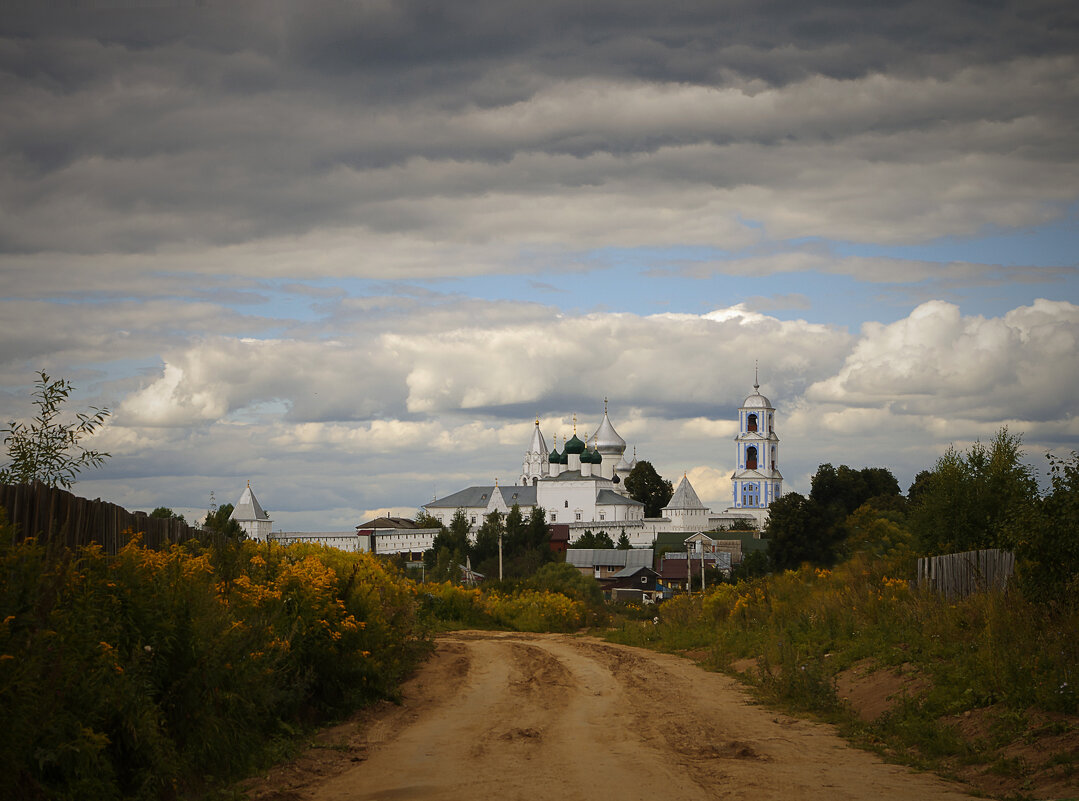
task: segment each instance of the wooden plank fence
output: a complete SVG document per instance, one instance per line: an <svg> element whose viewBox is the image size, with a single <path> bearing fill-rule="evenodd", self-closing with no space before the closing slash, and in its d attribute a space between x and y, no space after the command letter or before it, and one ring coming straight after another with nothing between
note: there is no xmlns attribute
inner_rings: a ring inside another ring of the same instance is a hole
<svg viewBox="0 0 1079 801"><path fill-rule="evenodd" d="M194 538L208 545L220 538L215 534L174 519L151 518L144 512L131 512L113 503L82 498L62 489L35 482L34 484L0 485L0 504L6 511L8 521L15 526L14 540L18 542L34 535L51 547L75 548L95 543L100 544L108 554L114 555L128 542L130 532L143 532L143 542L149 547L162 548Z"/></svg>
<svg viewBox="0 0 1079 801"><path fill-rule="evenodd" d="M1014 572L1015 558L1013 553L996 549L986 549L917 559L917 583L919 587L926 587L950 598L966 597L976 592L1003 591Z"/></svg>

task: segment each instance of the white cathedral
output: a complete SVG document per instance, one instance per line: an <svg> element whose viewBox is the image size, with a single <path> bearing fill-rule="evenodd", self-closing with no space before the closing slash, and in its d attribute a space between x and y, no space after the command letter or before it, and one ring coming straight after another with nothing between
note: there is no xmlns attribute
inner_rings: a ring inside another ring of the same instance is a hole
<svg viewBox="0 0 1079 801"><path fill-rule="evenodd" d="M755 380L754 392L739 406L735 469L732 474L733 506L715 514L703 504L685 474L659 518L644 518L644 505L628 496L624 482L637 463L635 448L631 459L626 459L627 444L610 422L605 399L603 418L595 432L583 441L577 435L575 417L574 431L559 450L557 440L549 452L537 417L516 485L473 486L424 505L424 511L447 526L459 508L467 516L473 535L491 511L506 513L516 504L525 516L537 505L545 509L547 523L568 525L572 542L587 530L606 534L616 542L624 530L634 547L650 547L657 534L665 532L695 533L729 527L737 521L747 521L759 528L767 521L769 505L781 496L783 478L779 470L778 437L775 432L775 410ZM374 536L379 539L378 553L421 552L429 548L437 530L405 528L362 524L353 532L271 533L272 522L255 497L248 483L232 513L250 538L262 541L270 538L283 542L316 542L349 550L371 550Z"/></svg>
<svg viewBox="0 0 1079 801"><path fill-rule="evenodd" d="M769 504L782 495L782 476L779 471L778 438L775 432L775 409L756 384L739 409L739 431L736 437L736 468L732 474L733 505L721 514L713 514L699 499L687 476L683 476L661 518L645 518L643 504L629 497L623 482L636 465L636 449L631 460L626 460L626 443L610 422L605 399L603 418L595 432L584 441L578 437L574 418L574 432L559 451L557 440L549 452L537 418L516 485L473 486L423 505L424 511L447 526L459 508L464 512L474 534L483 521L483 517L493 511L508 512L515 503L526 516L536 504L545 510L548 523L569 525L571 542L587 530L608 535L616 542L624 530L634 547L650 547L657 534L668 531L693 532L724 528L741 519L759 527L767 521Z"/></svg>

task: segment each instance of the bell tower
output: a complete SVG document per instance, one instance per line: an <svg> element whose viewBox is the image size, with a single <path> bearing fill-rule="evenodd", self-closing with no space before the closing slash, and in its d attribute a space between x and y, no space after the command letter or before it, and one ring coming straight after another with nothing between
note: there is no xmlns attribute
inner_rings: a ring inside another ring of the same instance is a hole
<svg viewBox="0 0 1079 801"><path fill-rule="evenodd" d="M775 410L769 399L759 393L759 380L755 371L754 393L745 399L738 411L738 433L735 438L736 446L736 468L731 477L733 488L733 509L757 511L758 522L763 523L766 516L766 510L773 501L782 496L782 476L779 470L779 439L775 431Z"/></svg>

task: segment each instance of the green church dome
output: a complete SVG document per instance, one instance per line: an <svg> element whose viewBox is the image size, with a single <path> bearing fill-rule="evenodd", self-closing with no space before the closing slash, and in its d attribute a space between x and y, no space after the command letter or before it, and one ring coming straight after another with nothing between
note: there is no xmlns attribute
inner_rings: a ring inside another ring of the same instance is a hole
<svg viewBox="0 0 1079 801"><path fill-rule="evenodd" d="M582 454L586 449L587 445L574 434L565 444L564 451L568 454Z"/></svg>

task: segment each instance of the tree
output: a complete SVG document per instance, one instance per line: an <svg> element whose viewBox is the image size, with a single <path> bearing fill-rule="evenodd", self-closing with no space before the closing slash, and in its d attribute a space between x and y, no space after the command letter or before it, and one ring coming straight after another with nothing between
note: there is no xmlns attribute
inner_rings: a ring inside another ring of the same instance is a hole
<svg viewBox="0 0 1079 801"><path fill-rule="evenodd" d="M563 562L555 562L542 565L530 578L522 582L521 586L542 591L561 593L595 607L600 607L603 603L602 589L598 581L590 575L586 575L573 566Z"/></svg>
<svg viewBox="0 0 1079 801"><path fill-rule="evenodd" d="M448 528L440 526L440 532L435 536L431 549L425 552L424 559L427 570L431 572L433 581L451 580L456 582L460 580L460 575L456 566L465 564L466 559L471 555L471 546L469 538L470 523L463 509L458 508L453 515Z"/></svg>
<svg viewBox="0 0 1079 801"><path fill-rule="evenodd" d="M505 517L504 532L506 552L513 553L535 547L535 543L531 542L530 531L521 513L519 505L515 503Z"/></svg>
<svg viewBox="0 0 1079 801"><path fill-rule="evenodd" d="M429 513L425 510L421 510L416 517L414 522L418 528L425 529L440 529L444 528L439 519Z"/></svg>
<svg viewBox="0 0 1079 801"><path fill-rule="evenodd" d="M472 556L476 567L479 571L489 574L497 571L497 562L500 536L504 538L504 530L502 515L495 509L484 517L484 521L477 533L475 544L472 549ZM493 564L495 571L489 570Z"/></svg>
<svg viewBox="0 0 1079 801"><path fill-rule="evenodd" d="M912 534L906 526L902 514L893 510L881 509L871 501L864 504L848 516L844 524L847 535L846 550L850 553L864 553L876 560L885 559L897 567L908 565L915 554L913 549L914 539Z"/></svg>
<svg viewBox="0 0 1079 801"><path fill-rule="evenodd" d="M230 519L235 507L231 504L227 503L214 510L208 512L203 524L204 529L223 535L231 540L242 540L246 538L244 530L236 520Z"/></svg>
<svg viewBox="0 0 1079 801"><path fill-rule="evenodd" d="M844 518L867 501L880 497L898 497L900 493L899 485L893 474L885 468L863 468L859 470L842 464L838 469L827 463L819 466L812 480L810 497L818 503L831 510L837 519Z"/></svg>
<svg viewBox="0 0 1079 801"><path fill-rule="evenodd" d="M528 531L528 541L534 547L542 548L546 553L550 554L549 541L550 543L550 534L547 525L545 511L541 506L537 505L532 507L526 523Z"/></svg>
<svg viewBox="0 0 1079 801"><path fill-rule="evenodd" d="M920 475L912 489L909 523L924 553L945 553L995 547L1012 548L1023 536L1022 532L1031 526L1038 503L1038 488L1032 469L1024 462L1020 436L1011 435L1006 427L1002 427L988 445L976 441L963 453L950 446L938 460L933 471L925 479Z"/></svg>
<svg viewBox="0 0 1079 801"><path fill-rule="evenodd" d="M171 509L166 507L156 507L148 516L152 518L163 519L175 519L181 522L186 522L184 516L175 512Z"/></svg>
<svg viewBox="0 0 1079 801"><path fill-rule="evenodd" d="M75 387L64 379L52 380L46 372L40 371L32 394L33 402L39 411L31 425L13 421L3 431L6 435L4 439L10 464L0 470L0 483L28 483L39 481L49 486L69 488L74 484L78 473L87 468L100 466L110 454L87 448L80 443L103 426L110 413L107 408L90 407L92 414L76 412L76 422L63 422L58 419L61 409Z"/></svg>
<svg viewBox="0 0 1079 801"><path fill-rule="evenodd" d="M619 550L628 550L632 549L632 545L624 528L623 530L622 528L620 536L615 547Z"/></svg>
<svg viewBox="0 0 1079 801"><path fill-rule="evenodd" d="M908 489L907 498L909 504L914 504L918 503L929 488L933 478L933 471L923 470L916 475L914 480Z"/></svg>
<svg viewBox="0 0 1079 801"><path fill-rule="evenodd" d="M451 519L447 532L450 539L450 543L456 549L466 553L470 551L469 542L469 534L471 525L463 509L458 508Z"/></svg>
<svg viewBox="0 0 1079 801"><path fill-rule="evenodd" d="M744 554L741 563L732 569L729 582L734 583L743 580L750 580L767 574L770 569L770 562L766 551L756 550Z"/></svg>
<svg viewBox="0 0 1079 801"><path fill-rule="evenodd" d="M829 521L819 503L798 493L788 493L771 503L769 510L769 519L765 533L769 539L768 556L771 564L776 570L795 569L805 562L830 565L833 561L833 543L829 542Z"/></svg>
<svg viewBox="0 0 1079 801"><path fill-rule="evenodd" d="M867 503L876 508L895 508L903 504L898 483L890 471L885 468L868 468L856 469L842 464L838 469L826 463L819 466L811 482L811 491L808 499L793 493L773 503L770 508L767 531L772 540L769 546L769 557L774 568L781 569L794 568L806 561L820 565L832 565L847 555L850 533L847 527L848 516ZM792 494L795 498L784 504Z"/></svg>
<svg viewBox="0 0 1079 801"><path fill-rule="evenodd" d="M673 487L671 482L662 478L649 461L639 461L625 480L625 486L631 497L645 505L645 516L654 518L660 516L662 510L667 504L673 494Z"/></svg>
<svg viewBox="0 0 1079 801"><path fill-rule="evenodd" d="M587 530L576 540L570 543L569 547L577 549L581 548L588 549L615 549L614 543L606 532L602 532L595 534L590 530Z"/></svg>
<svg viewBox="0 0 1079 801"><path fill-rule="evenodd" d="M1016 545L1017 556L1020 561L1017 570L1020 583L1028 596L1039 601L1074 601L1079 595L1079 456L1073 451L1069 458L1063 459L1049 454L1051 487L1049 493L1038 506L1032 525L1025 528Z"/></svg>

